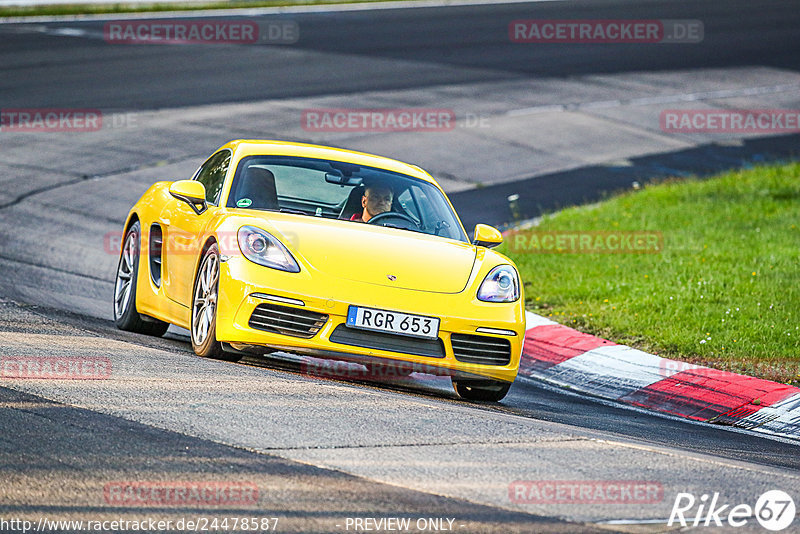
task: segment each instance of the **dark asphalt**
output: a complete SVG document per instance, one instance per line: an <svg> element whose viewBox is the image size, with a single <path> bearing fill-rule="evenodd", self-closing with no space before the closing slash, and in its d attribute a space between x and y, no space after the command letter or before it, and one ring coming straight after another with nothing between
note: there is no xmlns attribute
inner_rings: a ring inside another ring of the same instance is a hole
<svg viewBox="0 0 800 534"><path fill-rule="evenodd" d="M692 0L639 2L603 0L399 10L271 15L257 20L292 20L298 23L301 38L293 45L212 45L162 46L110 45L100 38L104 22L51 23L46 26L79 28L94 32L95 38L53 36L38 32L19 31L23 26L0 27L0 107L84 107L123 110L134 110L431 86L435 84L570 76L592 74L761 65L800 71L800 11L795 0L772 0L768 6L740 0L724 3ZM760 162L798 158L800 134L748 141L741 147L711 145L672 153L636 158L630 167L589 167L450 195L467 229L480 222L501 226L513 222L507 196L518 193L522 220L571 205L595 201L610 193L629 188L633 181L646 182L667 176L702 175ZM614 45L519 44L508 41L508 22L527 18L554 19L695 19L704 22L704 39L700 44Z"/></svg>
<svg viewBox="0 0 800 534"><path fill-rule="evenodd" d="M760 65L800 71L800 12L796 0L761 2L672 1L584 1L282 16L299 22L301 40L292 46L111 46L96 38L65 38L0 26L0 107L82 107L136 110L428 86L438 84L641 71ZM264 510L287 510L285 502L297 502L296 530L307 530L321 521L345 515L447 514L470 518L488 529L523 530L531 517L397 488L236 449L57 404L0 388L0 415L4 431L0 443L2 474L23 475L34 464L37 473L65 466L65 472L86 473L97 483L110 476L187 475L202 473L245 474L262 478L278 477L288 493L264 502ZM452 195L467 228L479 219L499 224L508 221L507 194L519 193L525 218L571 204L595 200L606 193L667 174L706 173L746 163L797 156L798 135L746 142L742 147L703 147L684 152L635 159L633 167L594 167ZM603 431L628 440L795 470L800 467L796 446L752 435L641 413L544 388L531 382L518 382L500 406L476 405L476 409L509 413ZM706 39L699 45L519 45L508 42L507 23L518 18L632 18L702 19ZM106 336L177 351L190 351L187 342L154 339L117 332L110 323L45 309L39 311L55 322L74 324ZM544 518L538 531L580 529ZM103 23L50 23L99 31ZM422 388L402 390L412 395L440 395ZM1 504L0 512L45 512L34 509L22 510ZM76 513L91 505L70 502ZM94 469L82 456L100 461ZM306 477L305 486L288 483ZM72 496L86 494L82 485ZM0 487L0 503L8 501Z"/></svg>
<svg viewBox="0 0 800 534"><path fill-rule="evenodd" d="M300 40L292 45L213 45L165 46L106 44L102 39L103 22L50 23L46 26L89 29L99 35L94 38L52 36L44 33L16 33L16 28L0 27L0 107L81 107L137 110L417 87L460 82L568 76L591 74L760 65L795 70L800 67L800 11L795 0L773 0L766 4L741 0L725 2L688 0L664 1L584 1L328 13L269 15L256 20L294 20L299 26ZM631 44L517 44L509 41L507 24L516 19L695 19L703 22L705 38L700 44Z"/></svg>
<svg viewBox="0 0 800 534"><path fill-rule="evenodd" d="M543 518L373 482L365 479L154 428L134 422L49 401L40 397L0 387L0 418L3 422L3 435L0 441L0 466L5 481L0 489L0 517L40 517L100 521L124 519L132 522L144 517L176 522L181 518L217 518L232 517L278 518L278 532L343 532L348 517L449 517L464 525L462 532L524 533L529 532L600 532L604 530L552 518ZM165 484L197 483L242 484L257 488L257 502L240 502L224 505L205 505L116 502L105 494L106 485L154 482ZM228 529L224 532L248 532L254 529ZM30 492L36 496L20 499L20 495ZM161 531L182 532L175 528Z"/></svg>
<svg viewBox="0 0 800 534"><path fill-rule="evenodd" d="M468 403L475 408L566 424L581 428L606 432L624 440L632 440L644 444L651 443L720 457L800 471L800 457L797 453L797 445L765 438L761 435L734 431L714 425L692 423L685 420L631 409L542 385L532 380L518 379L507 396L500 404ZM178 352L192 352L188 340L168 333L167 338L156 338L119 331L110 322L43 307L26 308L42 317L50 329L57 325L89 332L111 339L137 343L149 347ZM397 390L412 395L428 396L445 402L466 403L453 397L452 391L442 391L422 381L409 385L350 382L362 387L378 390ZM240 365L252 365L302 374L298 364L283 359L263 357L246 357Z"/></svg>

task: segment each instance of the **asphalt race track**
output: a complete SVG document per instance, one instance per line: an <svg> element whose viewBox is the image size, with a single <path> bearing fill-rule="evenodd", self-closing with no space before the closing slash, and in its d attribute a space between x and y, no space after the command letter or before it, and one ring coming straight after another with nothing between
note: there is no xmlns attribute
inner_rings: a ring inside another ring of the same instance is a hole
<svg viewBox="0 0 800 534"><path fill-rule="evenodd" d="M95 133L0 133L0 357L49 356L103 358L112 370L107 380L46 381L0 379L0 519L131 519L145 516L175 521L194 516L279 518L277 532L353 532L352 518L451 518L453 530L464 532L663 532L677 493L720 493L728 504L749 503L767 489L797 490L800 480L798 443L634 410L520 379L499 405L458 401L447 380L421 375L384 384L312 377L289 355L246 359L240 365L197 358L180 329L158 340L115 330L110 318L117 235L129 207L152 181L187 177L217 147L233 137L264 137L323 142L391 155L429 168L451 194L468 229L476 222L508 223L507 195L521 193L525 218L566 205L594 200L637 180L696 173L797 156L800 136L669 136L648 122L664 107L683 105L765 108L800 108L800 10L795 2L602 1L546 2L443 7L242 15L260 21L295 21L301 38L292 45L127 46L103 42L103 20L0 23L0 108L98 108L119 123ZM701 19L705 40L693 45L524 45L508 42L509 21L531 19ZM450 134L329 135L300 128L298 114L306 108L382 107L452 107L461 119L485 117L492 127L473 131L462 125ZM121 481L245 482L258 488L257 503L169 507L109 500L108 485ZM518 502L510 497L509 486L518 480L656 481L664 493L655 502L570 504ZM764 532L753 519L740 532Z"/></svg>
<svg viewBox="0 0 800 534"><path fill-rule="evenodd" d="M594 2L551 2L441 8L281 15L270 18L295 20L300 28L298 43L282 47L239 47L233 54L229 47L213 47L200 50L190 46L165 51L162 47L109 46L100 39L68 39L69 35L44 34L34 38L26 32L15 35L3 32L4 80L0 92L5 107L25 107L33 99L58 107L146 109L420 87L450 83L523 79L530 77L564 77L589 74L759 65L796 70L799 62L796 52L800 42L796 4L791 1L770 2L770 10L752 2L632 1L601 0ZM567 45L521 46L508 40L508 23L515 19L702 19L706 38L698 45L649 47L626 44L613 48ZM68 27L102 33L103 22L75 22Z"/></svg>

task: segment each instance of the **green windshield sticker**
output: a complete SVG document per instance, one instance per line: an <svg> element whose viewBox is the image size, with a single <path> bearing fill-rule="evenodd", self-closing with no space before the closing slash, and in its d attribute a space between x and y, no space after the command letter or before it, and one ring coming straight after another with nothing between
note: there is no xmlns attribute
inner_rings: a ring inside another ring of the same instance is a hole
<svg viewBox="0 0 800 534"><path fill-rule="evenodd" d="M237 205L238 207L245 208L249 207L252 203L252 200L248 198L243 198L239 200L238 199Z"/></svg>

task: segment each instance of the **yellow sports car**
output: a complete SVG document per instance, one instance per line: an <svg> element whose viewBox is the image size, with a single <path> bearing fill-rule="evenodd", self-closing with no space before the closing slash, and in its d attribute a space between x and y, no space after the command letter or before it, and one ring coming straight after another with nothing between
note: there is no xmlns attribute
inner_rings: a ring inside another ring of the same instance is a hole
<svg viewBox="0 0 800 534"><path fill-rule="evenodd" d="M171 323L189 329L194 352L202 356L234 360L249 352L283 351L380 367L401 365L406 373L419 371L451 377L455 391L465 399L491 401L502 400L517 375L525 328L522 288L514 262L490 249L503 241L501 233L488 225L477 225L471 242L448 199L433 178L419 167L382 157L339 149L290 142L236 140L221 147L197 171L192 180L154 183L131 209L125 223L114 293L114 319L120 329L161 336Z"/></svg>

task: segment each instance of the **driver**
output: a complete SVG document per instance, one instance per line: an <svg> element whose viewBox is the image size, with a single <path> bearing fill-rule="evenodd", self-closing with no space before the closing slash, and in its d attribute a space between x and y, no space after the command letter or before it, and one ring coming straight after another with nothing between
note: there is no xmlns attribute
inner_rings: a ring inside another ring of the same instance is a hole
<svg viewBox="0 0 800 534"><path fill-rule="evenodd" d="M393 198L393 190L386 184L376 183L366 186L361 201L363 211L360 213L356 213L349 219L353 221L368 222L373 217L391 210Z"/></svg>

